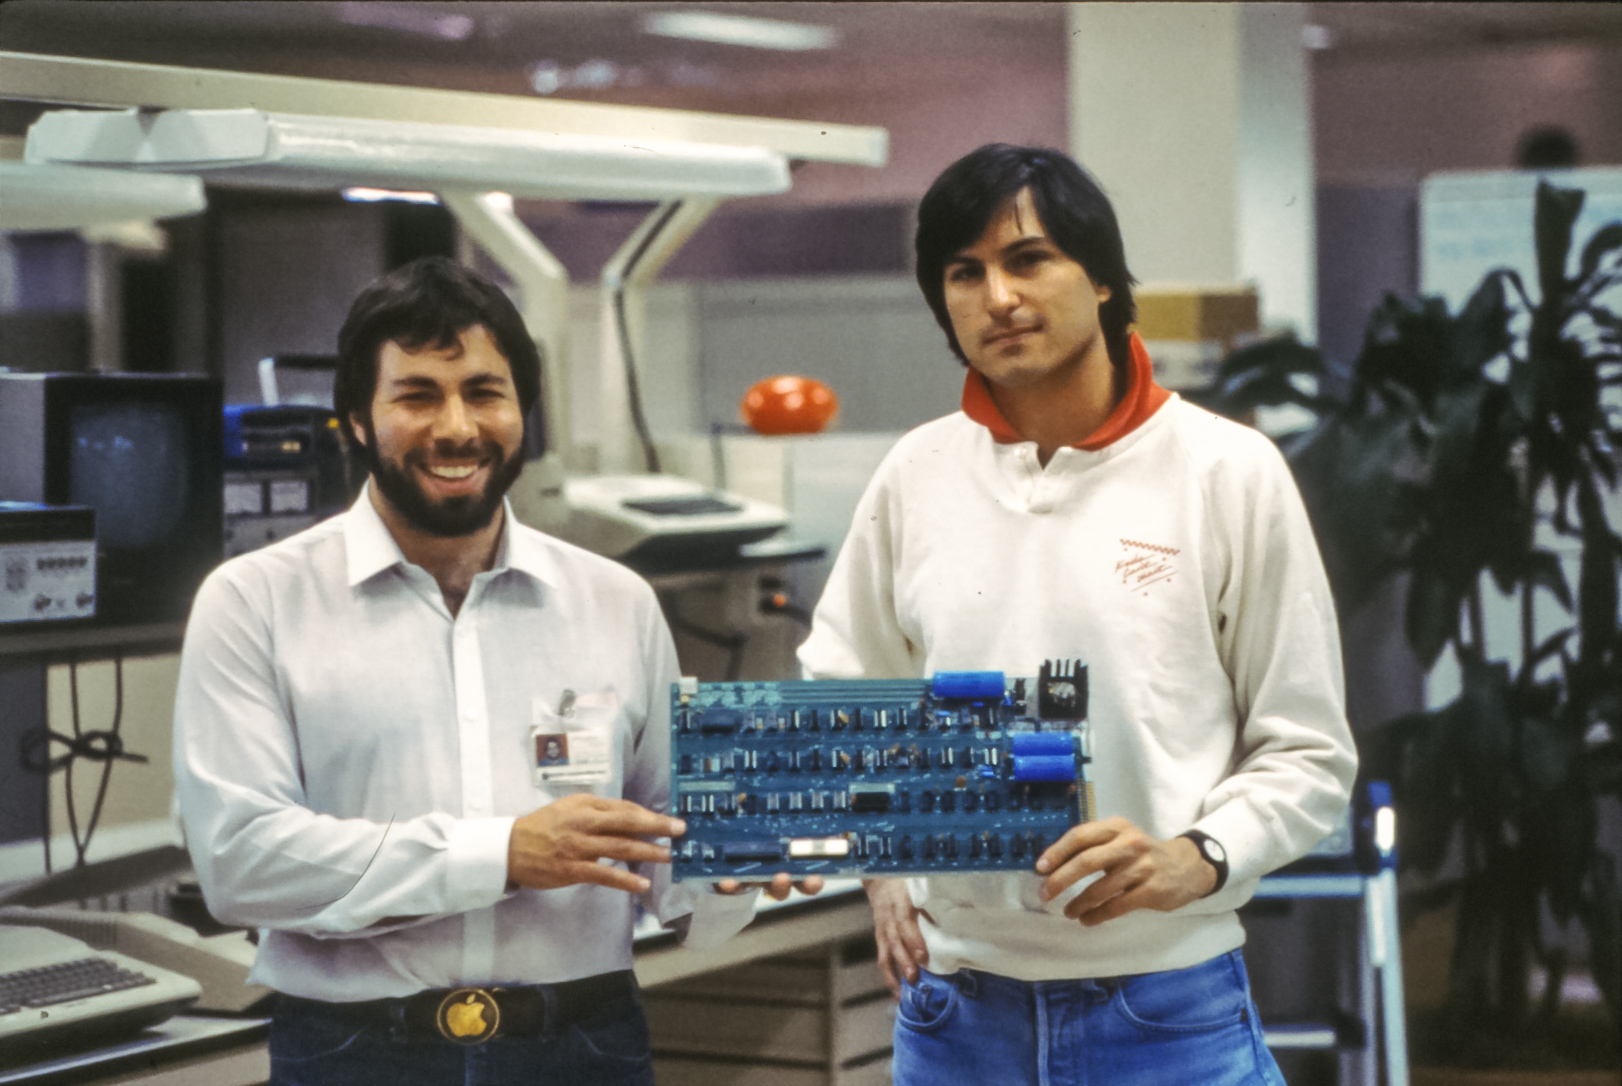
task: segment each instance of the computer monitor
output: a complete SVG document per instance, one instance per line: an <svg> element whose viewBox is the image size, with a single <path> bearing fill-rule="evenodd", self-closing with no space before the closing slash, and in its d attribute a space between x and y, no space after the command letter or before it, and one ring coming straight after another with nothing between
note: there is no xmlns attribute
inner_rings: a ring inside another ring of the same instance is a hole
<svg viewBox="0 0 1622 1086"><path fill-rule="evenodd" d="M98 571L96 625L117 625L184 620L197 586L222 556L222 386L218 380L202 376L162 374L0 374L0 499L89 506L96 511Z"/></svg>

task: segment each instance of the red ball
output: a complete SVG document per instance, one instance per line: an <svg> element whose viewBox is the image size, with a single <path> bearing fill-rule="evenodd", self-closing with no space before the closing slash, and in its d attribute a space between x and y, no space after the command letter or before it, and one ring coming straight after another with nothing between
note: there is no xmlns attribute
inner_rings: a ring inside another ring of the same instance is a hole
<svg viewBox="0 0 1622 1086"><path fill-rule="evenodd" d="M741 413L745 422L759 434L769 435L817 433L826 428L838 410L838 398L828 386L815 379L796 375L782 375L761 380L750 388L741 401Z"/></svg>

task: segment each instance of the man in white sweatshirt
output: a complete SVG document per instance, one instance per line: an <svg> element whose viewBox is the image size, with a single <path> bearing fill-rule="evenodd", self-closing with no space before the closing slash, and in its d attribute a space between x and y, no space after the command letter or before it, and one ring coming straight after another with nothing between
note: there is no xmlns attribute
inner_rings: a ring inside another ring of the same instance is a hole
<svg viewBox="0 0 1622 1086"><path fill-rule="evenodd" d="M1250 1001L1237 912L1265 873L1303 854L1341 818L1355 772L1333 605L1311 529L1285 462L1266 436L1195 407L1154 384L1150 359L1130 326L1136 313L1119 229L1109 201L1080 166L1056 152L989 144L947 168L920 203L917 279L953 350L968 366L961 410L903 436L869 483L799 656L813 678L897 677L976 667L1033 675L1044 658L1079 657L1090 666L1092 766L1100 819L1074 827L1025 874L870 881L881 968L899 999L893 1072L898 1086L927 1083L1239 1084L1281 1082Z"/></svg>

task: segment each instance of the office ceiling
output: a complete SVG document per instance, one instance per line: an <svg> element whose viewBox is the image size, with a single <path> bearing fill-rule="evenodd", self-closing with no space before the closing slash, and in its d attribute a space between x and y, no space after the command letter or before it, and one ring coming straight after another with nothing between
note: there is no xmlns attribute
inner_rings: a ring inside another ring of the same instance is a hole
<svg viewBox="0 0 1622 1086"><path fill-rule="evenodd" d="M563 97L739 111L765 100L906 92L904 73L958 66L969 80L980 62L1063 65L1065 5L1049 3L577 3L217 0L12 0L0 5L0 48L139 61L530 94L538 84ZM1622 3L1317 3L1309 5L1312 22L1327 29L1328 53L1398 51L1564 40L1622 41ZM790 53L656 37L643 32L643 20L654 12L703 9L832 27L838 38L833 49Z"/></svg>

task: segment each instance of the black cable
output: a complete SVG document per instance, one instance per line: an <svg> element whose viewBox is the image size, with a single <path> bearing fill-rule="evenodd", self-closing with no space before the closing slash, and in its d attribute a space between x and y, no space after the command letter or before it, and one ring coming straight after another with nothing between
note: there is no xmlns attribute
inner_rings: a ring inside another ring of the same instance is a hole
<svg viewBox="0 0 1622 1086"><path fill-rule="evenodd" d="M46 874L51 873L49 799L49 777L59 769L64 773L65 797L70 832L76 853L75 867L84 867L88 848L102 813L113 761L120 760L144 764L149 760L143 755L125 751L120 733L124 703L122 659L115 658L115 702L112 721L108 729L84 731L81 719L76 661L69 662L70 698L73 732L71 736L44 729L25 738L22 751L23 768L45 775L44 824ZM80 760L100 762L102 769L95 802L82 840L79 831L77 805L73 788L73 767ZM66 753L53 758L49 754L52 742L67 747Z"/></svg>
<svg viewBox="0 0 1622 1086"><path fill-rule="evenodd" d="M42 842L44 854L44 873L48 875L53 874L51 848L51 823L50 782L48 772L41 787L41 812ZM24 765L27 766L26 739L24 745Z"/></svg>
<svg viewBox="0 0 1622 1086"><path fill-rule="evenodd" d="M660 463L643 407L638 373L634 360L628 323L625 308L625 284L651 246L682 207L681 201L673 201L668 205L628 259L613 296L615 315L627 388L627 397L633 423L643 450L646 468L651 473L661 472Z"/></svg>

